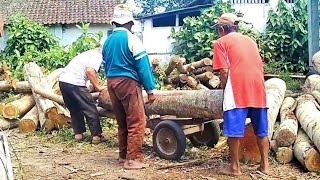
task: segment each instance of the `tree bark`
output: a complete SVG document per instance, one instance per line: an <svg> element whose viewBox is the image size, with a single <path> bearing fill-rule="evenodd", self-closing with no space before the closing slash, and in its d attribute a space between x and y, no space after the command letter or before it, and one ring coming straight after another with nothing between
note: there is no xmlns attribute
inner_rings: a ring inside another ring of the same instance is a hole
<svg viewBox="0 0 320 180"><path fill-rule="evenodd" d="M317 148L319 151L320 147L320 115L319 106L312 95L303 95L298 98L297 97L298 105L296 109L296 115L301 126L306 133L310 138Z"/></svg>
<svg viewBox="0 0 320 180"><path fill-rule="evenodd" d="M180 57L178 56L173 56L171 59L167 68L165 71L166 76L169 76L174 69L175 69L177 65L180 61Z"/></svg>
<svg viewBox="0 0 320 180"><path fill-rule="evenodd" d="M213 72L213 68L211 66L207 66L205 67L199 68L192 71L191 73L195 75L204 74L202 73L209 72Z"/></svg>
<svg viewBox="0 0 320 180"><path fill-rule="evenodd" d="M319 74L320 74L320 51L319 51L313 55L312 60L313 67L315 71Z"/></svg>
<svg viewBox="0 0 320 180"><path fill-rule="evenodd" d="M5 80L6 81L0 81L0 92L10 92L12 90L12 86L10 82Z"/></svg>
<svg viewBox="0 0 320 180"><path fill-rule="evenodd" d="M31 92L31 88L28 82L29 81L16 81L14 80L10 83L12 83L12 88L15 93L29 93Z"/></svg>
<svg viewBox="0 0 320 180"><path fill-rule="evenodd" d="M146 110L149 115L155 114L156 115L174 115L179 117L198 118L221 119L223 114L222 108L223 92L222 90L175 90L171 91L155 91L154 95L157 97L154 103L150 105L146 105ZM112 110L112 106L109 95L107 90L103 90L100 94L99 99L99 106L100 106L108 110ZM144 94L145 101L147 96L145 92Z"/></svg>
<svg viewBox="0 0 320 180"><path fill-rule="evenodd" d="M0 118L0 129L3 131L9 129L16 128L18 125L19 120L9 120L2 118Z"/></svg>
<svg viewBox="0 0 320 180"><path fill-rule="evenodd" d="M182 77L181 75L181 80L185 82L186 82L186 84L194 90L198 89L197 88L198 83L197 80L192 77L187 75L183 75Z"/></svg>
<svg viewBox="0 0 320 180"><path fill-rule="evenodd" d="M32 95L25 95L20 99L13 101L7 104L3 107L2 113L4 117L4 118L11 119L15 119L26 114L35 104L35 101Z"/></svg>
<svg viewBox="0 0 320 180"><path fill-rule="evenodd" d="M316 74L315 74L308 76L303 86L302 87L302 91L305 93L310 93L315 90L319 90L320 92L320 75Z"/></svg>
<svg viewBox="0 0 320 180"><path fill-rule="evenodd" d="M24 67L24 72L33 92L34 99L35 99L38 111L39 119L41 128L46 131L49 132L53 129L58 125L59 127L60 122L56 117L61 117L56 113L58 112L57 107L51 100L44 98L34 92L34 89L39 87L47 90L50 91L53 89L47 87L53 87L53 82L49 82L47 77L44 76L39 66L32 62L27 64ZM53 79L58 79L58 76L53 76L52 74ZM62 118L61 121L66 121L67 117L66 119ZM67 124L67 122L64 123Z"/></svg>
<svg viewBox="0 0 320 180"><path fill-rule="evenodd" d="M290 98L292 97L289 97L285 98L282 104L280 111L280 118L281 122L280 127L277 134L275 138L279 146L283 147L287 147L293 144L295 141L297 135L298 129L298 124L297 119L294 113L297 104L295 100L296 99Z"/></svg>
<svg viewBox="0 0 320 180"><path fill-rule="evenodd" d="M18 126L21 133L27 133L31 132L36 131L37 128L39 123L39 118L38 111L36 106L34 106L19 122Z"/></svg>
<svg viewBox="0 0 320 180"><path fill-rule="evenodd" d="M49 91L45 89L43 89L39 87L34 87L33 91L38 94L42 97L58 103L63 105L64 103L63 97L60 95L58 95L54 93L51 91Z"/></svg>
<svg viewBox="0 0 320 180"><path fill-rule="evenodd" d="M196 80L197 78L200 82L205 83L206 83L215 76L213 74L212 72L206 72L198 75L196 75Z"/></svg>
<svg viewBox="0 0 320 180"><path fill-rule="evenodd" d="M292 146L288 147L278 147L278 148L276 152L276 160L281 163L284 164L291 162L293 158L293 153Z"/></svg>
<svg viewBox="0 0 320 180"><path fill-rule="evenodd" d="M193 67L196 68L194 69L201 68L207 66L211 66L212 64L212 60L209 58L203 58L205 59L200 59L202 60L198 61L185 65L185 69L189 69L187 68L191 66Z"/></svg>
<svg viewBox="0 0 320 180"><path fill-rule="evenodd" d="M301 129L299 129L296 141L295 142L293 149L294 149L294 154L298 161L309 171L316 172L320 172L320 156L319 152L315 149L312 142L305 132Z"/></svg>
<svg viewBox="0 0 320 180"><path fill-rule="evenodd" d="M267 98L267 107L269 108L268 111L268 137L271 141L274 130L274 125L276 121L282 102L283 102L286 89L286 85L284 81L280 79L276 78L272 78L268 80L265 83Z"/></svg>

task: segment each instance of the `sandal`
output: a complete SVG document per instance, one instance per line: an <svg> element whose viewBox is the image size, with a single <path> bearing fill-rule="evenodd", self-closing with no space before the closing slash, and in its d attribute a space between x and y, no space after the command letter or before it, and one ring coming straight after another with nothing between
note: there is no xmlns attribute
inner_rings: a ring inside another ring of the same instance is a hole
<svg viewBox="0 0 320 180"><path fill-rule="evenodd" d="M96 145L102 142L105 142L109 139L103 135L101 135L100 134L99 139L92 138L92 142L91 143Z"/></svg>

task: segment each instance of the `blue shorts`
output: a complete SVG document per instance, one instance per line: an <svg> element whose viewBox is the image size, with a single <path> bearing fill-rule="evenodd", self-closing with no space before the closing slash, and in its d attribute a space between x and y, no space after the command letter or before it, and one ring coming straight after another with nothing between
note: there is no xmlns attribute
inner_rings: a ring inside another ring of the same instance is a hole
<svg viewBox="0 0 320 180"><path fill-rule="evenodd" d="M255 135L259 137L264 137L268 136L268 119L267 112L268 108L238 108L227 111L224 112L223 134L223 135L229 137L244 137L245 130L245 126L246 118L250 118L254 129Z"/></svg>

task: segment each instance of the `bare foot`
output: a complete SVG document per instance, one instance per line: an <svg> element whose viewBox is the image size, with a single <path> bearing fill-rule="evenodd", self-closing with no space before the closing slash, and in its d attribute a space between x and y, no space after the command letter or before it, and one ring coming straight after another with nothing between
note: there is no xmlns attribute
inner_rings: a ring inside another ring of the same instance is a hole
<svg viewBox="0 0 320 180"><path fill-rule="evenodd" d="M146 164L136 160L126 160L124 164L124 168L129 170L134 169L141 169L149 167L149 164Z"/></svg>
<svg viewBox="0 0 320 180"><path fill-rule="evenodd" d="M74 137L76 142L80 142L84 140L84 135L82 134L76 134Z"/></svg>
<svg viewBox="0 0 320 180"><path fill-rule="evenodd" d="M241 169L237 170L230 167L232 166L229 165L221 169L218 173L221 174L231 176L240 176L242 174L240 170Z"/></svg>
<svg viewBox="0 0 320 180"><path fill-rule="evenodd" d="M270 174L269 173L269 169L268 166L264 166L260 165L260 168L259 166L257 170L266 175Z"/></svg>
<svg viewBox="0 0 320 180"><path fill-rule="evenodd" d="M119 156L118 160L120 164L121 164L125 163L126 159L120 158Z"/></svg>

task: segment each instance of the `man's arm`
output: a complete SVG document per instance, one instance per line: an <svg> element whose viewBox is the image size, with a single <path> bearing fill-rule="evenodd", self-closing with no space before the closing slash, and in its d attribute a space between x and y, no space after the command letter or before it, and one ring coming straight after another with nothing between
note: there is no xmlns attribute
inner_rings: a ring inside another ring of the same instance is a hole
<svg viewBox="0 0 320 180"><path fill-rule="evenodd" d="M90 67L89 66L86 70L86 75L88 79L96 90L99 92L106 88L105 86L101 86L98 81L97 77L97 73L95 69Z"/></svg>
<svg viewBox="0 0 320 180"><path fill-rule="evenodd" d="M220 70L220 74L221 84L221 88L223 88L224 89L226 85L228 77L228 69L223 69L225 68L221 69Z"/></svg>

